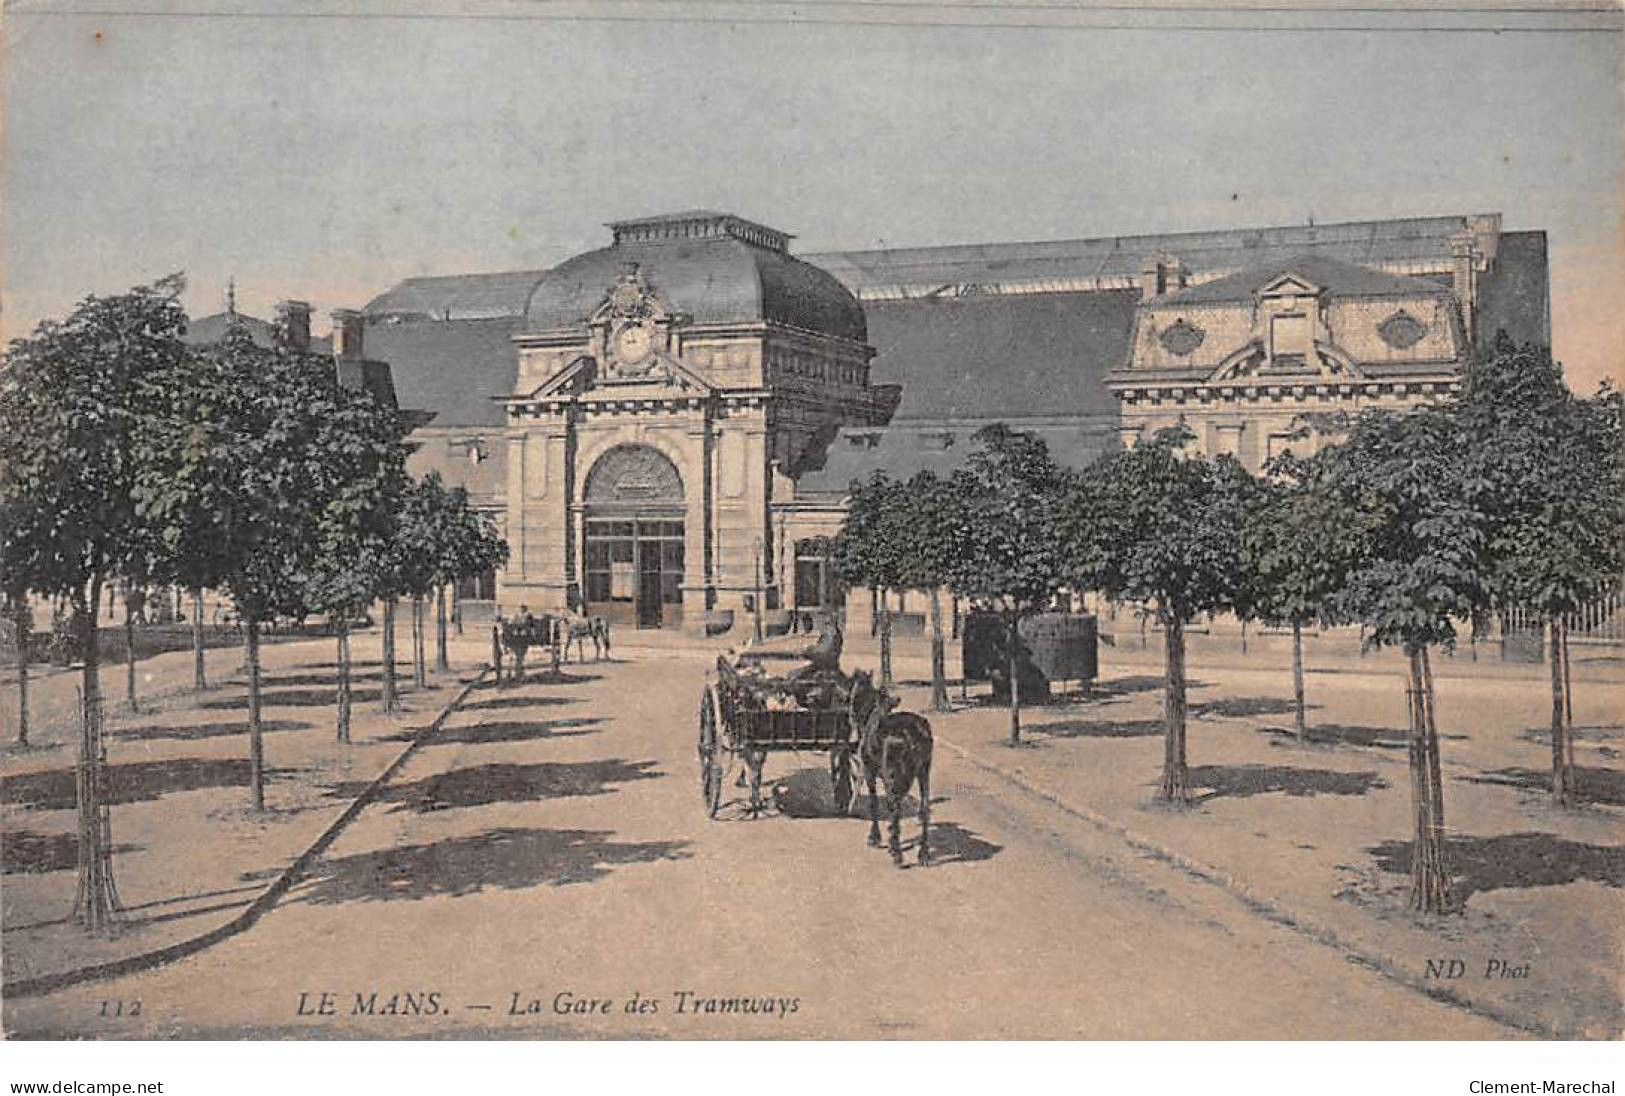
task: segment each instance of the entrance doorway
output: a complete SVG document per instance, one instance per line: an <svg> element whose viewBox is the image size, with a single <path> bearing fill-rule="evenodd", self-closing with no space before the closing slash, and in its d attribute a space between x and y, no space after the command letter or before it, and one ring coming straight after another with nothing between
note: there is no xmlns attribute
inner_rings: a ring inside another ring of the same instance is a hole
<svg viewBox="0 0 1625 1096"><path fill-rule="evenodd" d="M681 588L684 572L684 521L668 517L635 515L629 518L587 517L585 533L585 594L592 611L599 611L641 628L662 628L681 605Z"/></svg>
<svg viewBox="0 0 1625 1096"><path fill-rule="evenodd" d="M589 611L604 613L614 622L644 628L659 628L679 622L685 569L683 484L675 467L663 454L647 446L626 445L611 449L594 464L586 480L584 494L583 594Z"/></svg>

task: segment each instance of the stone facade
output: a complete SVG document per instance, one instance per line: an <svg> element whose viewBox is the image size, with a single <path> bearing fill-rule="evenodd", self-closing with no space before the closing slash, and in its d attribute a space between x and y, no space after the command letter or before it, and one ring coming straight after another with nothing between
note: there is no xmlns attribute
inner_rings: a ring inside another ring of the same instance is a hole
<svg viewBox="0 0 1625 1096"><path fill-rule="evenodd" d="M794 498L796 470L841 426L872 422L878 410L867 379L872 351L849 322L834 331L796 327L775 314L764 294L739 277L736 294L718 299L716 287L733 281L766 250L771 264L791 263L781 234L728 215L687 215L616 225L616 244L585 265L598 272L618 271L596 290L597 304L575 324L559 325L559 288L543 278L532 297L529 316L546 323L514 337L518 355L516 392L506 402L506 530L513 556L497 587L500 604L543 610L573 603L638 626L703 629L708 612L777 605L786 528L771 515ZM578 300L582 291L564 266L565 297ZM843 296L860 318L855 302L830 278L822 291ZM676 221L683 233L667 237Z"/></svg>
<svg viewBox="0 0 1625 1096"><path fill-rule="evenodd" d="M1283 450L1306 455L1343 435L1355 415L1368 408L1400 408L1449 396L1470 356L1465 306L1452 290L1435 281L1394 275L1320 256L1303 255L1192 287L1179 264L1159 259L1147 266L1143 299L1137 311L1128 361L1108 375L1107 384L1122 400L1121 439L1127 446L1159 429L1183 422L1196 433L1196 449L1210 455L1229 453L1254 472Z"/></svg>
<svg viewBox="0 0 1625 1096"><path fill-rule="evenodd" d="M903 478L925 468L946 476L966 458L978 426L1000 421L1041 436L1061 462L1073 465L1183 418L1208 453L1232 452L1254 469L1284 447L1306 452L1335 436L1342 415L1447 396L1463 363L1504 329L1516 340L1550 345L1549 280L1544 232L1504 232L1496 214L1084 239L790 255L786 234L728 215L701 211L613 224L613 243L549 269L407 278L365 306L368 354L391 362L403 405L438 413L417 435L412 472L439 471L493 517L513 549L511 566L463 597L541 611L574 598L628 621L700 629L708 607L750 627L747 603L811 606L840 595L828 572L826 543L840 528L848 485L880 471Z"/></svg>

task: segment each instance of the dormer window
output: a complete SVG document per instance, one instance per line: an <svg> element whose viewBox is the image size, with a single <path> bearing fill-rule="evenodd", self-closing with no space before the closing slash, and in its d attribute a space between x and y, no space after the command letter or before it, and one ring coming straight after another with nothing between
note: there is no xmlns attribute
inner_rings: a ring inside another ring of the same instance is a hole
<svg viewBox="0 0 1625 1096"><path fill-rule="evenodd" d="M1290 368L1303 367L1310 359L1311 347L1311 334L1308 316L1302 312L1286 312L1271 316L1270 341L1272 363L1278 368Z"/></svg>

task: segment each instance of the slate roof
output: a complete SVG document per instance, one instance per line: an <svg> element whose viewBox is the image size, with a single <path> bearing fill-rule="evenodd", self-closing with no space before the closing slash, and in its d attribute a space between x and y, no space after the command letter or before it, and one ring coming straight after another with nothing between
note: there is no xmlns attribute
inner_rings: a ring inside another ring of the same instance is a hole
<svg viewBox="0 0 1625 1096"><path fill-rule="evenodd" d="M204 345L220 341L234 322L246 328L255 344L267 348L274 346L275 328L270 322L242 313L226 311L194 319L189 319L186 331L183 337L185 342L191 345Z"/></svg>
<svg viewBox="0 0 1625 1096"><path fill-rule="evenodd" d="M803 256L832 273L863 299L919 296L951 286L969 285L1077 288L1077 281L1136 279L1146 259L1161 252L1182 261L1193 273L1240 270L1309 252L1363 265L1437 262L1450 258L1449 238L1479 224L1498 223L1497 216L1442 216L1438 217L1031 242L950 245L937 247L820 252Z"/></svg>
<svg viewBox="0 0 1625 1096"><path fill-rule="evenodd" d="M401 406L436 411L435 426L503 425L502 408L489 397L512 395L517 375L517 356L511 338L522 327L520 319L510 317L480 320L368 322L364 333L365 356L389 363Z"/></svg>
<svg viewBox="0 0 1625 1096"><path fill-rule="evenodd" d="M796 497L845 494L852 483L867 480L875 471L883 470L894 478L906 479L926 469L943 478L962 465L977 446L972 439L977 429L993 420L968 421L963 419L952 422L895 422L887 428L850 428L841 431L832 443L822 464L797 477ZM1118 417L1115 413L1078 418L1011 421L1014 428L1034 434L1046 441L1052 457L1063 466L1081 467L1108 447L1116 444Z"/></svg>
<svg viewBox="0 0 1625 1096"><path fill-rule="evenodd" d="M704 239L625 243L581 254L555 267L536 286L527 311L528 329L538 331L575 327L597 309L628 263L636 263L651 289L674 309L690 316L695 324L771 321L864 342L866 335L864 310L845 287L830 274L787 254L727 236Z"/></svg>
<svg viewBox="0 0 1625 1096"><path fill-rule="evenodd" d="M1250 301L1261 288L1288 274L1302 278L1338 297L1373 297L1435 295L1449 292L1441 283L1421 278L1401 276L1323 255L1304 253L1248 268L1233 274L1166 294L1158 303L1180 304Z"/></svg>
<svg viewBox="0 0 1625 1096"><path fill-rule="evenodd" d="M1017 419L1059 414L1117 414L1117 402L1102 384L1105 372L1126 358L1139 293L1118 290L1095 293L1026 294L868 302L870 338L878 353L871 366L872 384L901 384L903 392L892 421L1002 418Z"/></svg>
<svg viewBox="0 0 1625 1096"><path fill-rule="evenodd" d="M368 302L362 311L369 319L398 318L449 320L480 320L522 316L531 291L546 272L542 269L501 272L411 277L400 282Z"/></svg>

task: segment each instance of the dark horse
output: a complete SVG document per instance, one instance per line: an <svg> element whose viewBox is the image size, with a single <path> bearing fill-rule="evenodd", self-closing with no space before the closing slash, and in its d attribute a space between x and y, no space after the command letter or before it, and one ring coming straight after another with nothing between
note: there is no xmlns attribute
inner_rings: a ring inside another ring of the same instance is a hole
<svg viewBox="0 0 1625 1096"><path fill-rule="evenodd" d="M855 671L851 687L851 716L867 788L871 825L867 841L872 847L880 844L879 815L876 794L876 778L884 782L890 834L889 847L894 863L901 868L903 861L900 838L900 818L902 802L916 782L919 790L921 832L918 856L920 866L929 865L930 779L933 739L929 721L916 713L890 711L896 702L874 686L870 672Z"/></svg>
<svg viewBox="0 0 1625 1096"><path fill-rule="evenodd" d="M553 674L557 675L560 652L557 637L555 619L549 615L533 616L526 615L500 620L497 625L501 647L513 655L507 679L508 684L522 682L525 676L524 663L528 649L534 646L548 648L551 656ZM501 665L498 665L498 682L502 682Z"/></svg>

